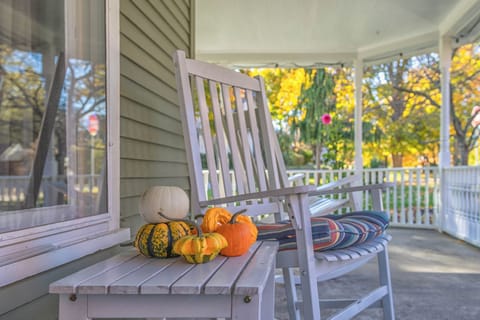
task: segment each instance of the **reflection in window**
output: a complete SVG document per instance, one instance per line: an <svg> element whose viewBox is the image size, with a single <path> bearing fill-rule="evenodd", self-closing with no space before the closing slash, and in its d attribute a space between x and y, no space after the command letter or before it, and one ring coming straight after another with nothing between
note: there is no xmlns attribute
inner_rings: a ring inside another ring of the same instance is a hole
<svg viewBox="0 0 480 320"><path fill-rule="evenodd" d="M107 112L105 92L105 11L103 2L95 0L62 1L56 0L0 0L0 233L45 224L102 213L107 211L106 192L106 128Z"/></svg>

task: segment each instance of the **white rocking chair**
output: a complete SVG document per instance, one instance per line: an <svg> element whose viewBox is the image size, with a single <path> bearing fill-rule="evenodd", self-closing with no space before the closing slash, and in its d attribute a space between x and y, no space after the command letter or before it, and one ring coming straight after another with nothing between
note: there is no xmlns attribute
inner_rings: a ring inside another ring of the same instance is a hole
<svg viewBox="0 0 480 320"><path fill-rule="evenodd" d="M320 187L305 185L292 186L287 176L283 160L268 108L263 79L259 77L255 78L212 64L185 58L184 51L177 51L174 56L183 130L185 139L191 190L191 209L194 214L202 213L210 206L224 206L233 212L247 208L246 214L256 218L275 217L275 221L285 217L289 218L296 237L296 249L280 251L277 256L277 267L282 268L285 281L289 315L291 319L321 319L320 308L332 306L321 302L316 282L334 278L356 269L377 255L379 271L379 287L357 300L332 301L334 308L343 308L329 319L349 319L368 307L382 305L385 319L394 319L394 311L387 248L390 236L384 233L361 244L337 250L314 251L314 241L312 237L311 206L316 207L316 215L326 214L348 204L353 198L335 200L326 196L333 194L338 196L347 192L366 192L371 196L374 210L382 210L381 193L386 184L362 186L348 186L352 181L351 177L339 182ZM300 277L301 297L297 297L292 268L297 268ZM312 197L320 197L325 200L311 201Z"/></svg>

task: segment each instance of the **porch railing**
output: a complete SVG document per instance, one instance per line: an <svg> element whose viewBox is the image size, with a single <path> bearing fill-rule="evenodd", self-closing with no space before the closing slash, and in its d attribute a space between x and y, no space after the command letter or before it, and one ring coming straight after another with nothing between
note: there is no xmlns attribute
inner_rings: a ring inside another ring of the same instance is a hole
<svg viewBox="0 0 480 320"><path fill-rule="evenodd" d="M384 193L384 207L391 213L391 226L430 228L439 229L480 247L480 166L473 167L453 167L442 170L442 175L437 167L364 169L362 172L364 183L392 182L394 186ZM23 201L26 188L28 181L28 177L0 177L0 204ZM289 175L303 174L303 183L321 185L355 173L353 170L288 170ZM98 187L99 176L82 175L75 182L76 190L93 189ZM444 193L441 197L441 181L444 186ZM206 190L208 189L207 180L208 175L205 171ZM369 202L364 202L365 207L369 208Z"/></svg>
<svg viewBox="0 0 480 320"><path fill-rule="evenodd" d="M24 201L28 187L29 180L29 176L0 176L0 212L5 208L10 208L21 209L21 205ZM51 193L65 188L65 176L47 176L42 178L42 183L38 197L39 201L41 201ZM101 179L100 175L94 175L86 174L76 176L74 182L75 190L81 192L97 192L100 185Z"/></svg>
<svg viewBox="0 0 480 320"><path fill-rule="evenodd" d="M443 171L442 181L445 185L446 193L442 198L444 204L442 214L438 223L440 229L458 238L466 241L480 247L480 166L475 167L462 167L448 168Z"/></svg>
<svg viewBox="0 0 480 320"><path fill-rule="evenodd" d="M364 183L392 182L394 186L384 193L384 206L390 213L392 226L434 228L480 247L480 166L471 166L467 167L454 167L443 169L441 173L437 167L368 169L362 170ZM321 184L355 173L350 170L288 170L289 175L304 174L305 182ZM443 196L441 192L441 182L443 186ZM370 204L366 203L364 207L368 208Z"/></svg>
<svg viewBox="0 0 480 320"><path fill-rule="evenodd" d="M442 170L444 176L441 176L439 168L435 167L362 169L363 178L365 183L391 182L393 186L384 193L384 207L390 214L392 226L416 228L434 228L447 233L476 245L480 247L480 166L473 167L454 167ZM299 174L303 175L303 183L321 185L355 173L353 170L288 170L287 174L291 176ZM204 171L205 189L208 190L208 172ZM445 196L441 198L441 178L443 180ZM369 208L369 203L365 202L364 207ZM365 201L369 198L364 196Z"/></svg>
<svg viewBox="0 0 480 320"><path fill-rule="evenodd" d="M439 205L438 198L440 182L439 170L435 167L429 168L396 168L366 169L362 170L363 179L365 183L371 183L392 182L394 186L385 192L383 200L385 209L388 210L391 216L391 225L396 226L431 228L436 228L439 211ZM289 170L288 175L303 174L305 178L304 183L318 184L321 185L355 173L353 170ZM369 209L368 197L364 196L364 207Z"/></svg>

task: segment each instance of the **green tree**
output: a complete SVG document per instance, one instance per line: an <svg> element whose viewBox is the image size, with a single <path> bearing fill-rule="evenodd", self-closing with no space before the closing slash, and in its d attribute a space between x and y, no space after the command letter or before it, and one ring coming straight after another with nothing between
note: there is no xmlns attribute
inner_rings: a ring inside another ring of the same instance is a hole
<svg viewBox="0 0 480 320"><path fill-rule="evenodd" d="M453 158L456 165L468 165L469 153L475 148L477 141L474 130L475 128L470 124L473 117L471 113L473 106L480 104L480 97L478 93L478 88L480 88L480 43L466 45L455 49L452 51L452 59L450 81L450 108L451 126L450 131ZM439 60L437 56L432 54L421 57L419 59L421 67L417 66L411 70L407 84L403 86L395 86L394 89L408 94L415 97L419 104L428 110L433 107L437 109L436 114L439 114L441 107L440 78ZM434 124L439 127L439 122L430 122ZM430 137L436 139L436 135Z"/></svg>
<svg viewBox="0 0 480 320"><path fill-rule="evenodd" d="M378 142L375 138L374 143L367 143L369 149L377 154L390 155L393 167L403 167L405 158L409 158L410 163L416 160L420 155L424 155L428 150L435 150L439 140L438 130L439 126L439 119L438 110L432 107L432 102L410 93L407 89L413 87L412 74L424 74L424 68L432 63L432 55L427 55L419 58L402 59L388 63L372 66L366 69L364 80L366 86L365 103L366 107L364 114L365 119L372 124L364 134L374 134L380 137ZM423 86L423 90L429 85L428 77L418 77L417 85Z"/></svg>
<svg viewBox="0 0 480 320"><path fill-rule="evenodd" d="M311 82L310 75L302 68L290 69L276 68L274 69L255 69L245 70L244 72L251 76L261 75L264 78L267 97L269 101L270 110L279 139L280 146L287 165L292 165L296 166L303 165L310 160L311 157L308 149L303 148L303 146L296 143L290 134L290 119L289 115L297 108L299 96L303 87L309 87Z"/></svg>
<svg viewBox="0 0 480 320"><path fill-rule="evenodd" d="M323 149L329 145L327 139L331 139L329 127L329 124L322 123L322 115L329 114L335 109L334 88L334 83L333 76L324 69L314 69L308 71L313 80L311 86L307 87L303 86L298 105L289 115L291 127L291 131L293 135L298 135L298 140L311 146L314 151L314 160L315 166L318 170L321 166Z"/></svg>

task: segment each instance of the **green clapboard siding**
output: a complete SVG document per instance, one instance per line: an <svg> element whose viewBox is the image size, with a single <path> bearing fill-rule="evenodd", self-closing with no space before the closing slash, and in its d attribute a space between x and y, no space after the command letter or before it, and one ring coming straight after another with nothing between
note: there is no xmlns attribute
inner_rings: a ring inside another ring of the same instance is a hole
<svg viewBox="0 0 480 320"><path fill-rule="evenodd" d="M191 13L189 1L168 1L135 0L121 2L120 22L121 26L120 42L121 46L121 117L120 121L121 149L121 183L120 187L121 207L121 223L123 227L130 227L133 235L143 222L138 213L138 202L141 195L148 187L156 185L175 185L187 190L189 186L185 151L179 112L176 85L172 55L175 50L180 49L190 52L191 44Z"/></svg>
<svg viewBox="0 0 480 320"><path fill-rule="evenodd" d="M49 284L70 274L95 263L105 259L120 251L120 247L115 247L108 250L104 250L67 264L32 277L23 280L8 286L0 288L0 320L24 320L28 319L43 320L53 320L57 319L58 307L58 295L48 295L48 288Z"/></svg>
<svg viewBox="0 0 480 320"><path fill-rule="evenodd" d="M120 184L121 227L130 227L133 235L143 223L138 213L138 201L140 196L147 187L155 185L175 185L187 190L189 187L185 152L178 107L174 69L171 56L176 48L191 52L191 0L120 0L120 38L121 54L120 87L121 93L120 118L120 133L121 137L120 160L121 179ZM115 247L83 258L0 289L0 320L53 320L57 319L58 295L48 295L48 287L50 283L87 266L111 256L122 248Z"/></svg>

